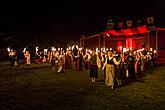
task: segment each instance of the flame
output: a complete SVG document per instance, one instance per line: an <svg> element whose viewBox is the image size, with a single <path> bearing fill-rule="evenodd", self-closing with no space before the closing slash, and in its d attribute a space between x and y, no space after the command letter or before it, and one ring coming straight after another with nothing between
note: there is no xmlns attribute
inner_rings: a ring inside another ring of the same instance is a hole
<svg viewBox="0 0 165 110"><path fill-rule="evenodd" d="M78 45L76 45L77 50L78 49Z"/></svg>
<svg viewBox="0 0 165 110"><path fill-rule="evenodd" d="M83 48L79 48L80 52L82 49Z"/></svg>
<svg viewBox="0 0 165 110"><path fill-rule="evenodd" d="M156 50L154 50L154 53L156 53Z"/></svg>
<svg viewBox="0 0 165 110"><path fill-rule="evenodd" d="M73 45L72 47L72 51L74 49L75 45Z"/></svg>
<svg viewBox="0 0 165 110"><path fill-rule="evenodd" d="M93 51L89 50L90 54L92 54L92 52Z"/></svg>
<svg viewBox="0 0 165 110"><path fill-rule="evenodd" d="M10 48L8 46L7 51L10 52Z"/></svg>
<svg viewBox="0 0 165 110"><path fill-rule="evenodd" d="M52 47L51 51L52 49L52 51L56 51L56 48Z"/></svg>
<svg viewBox="0 0 165 110"><path fill-rule="evenodd" d="M48 49L44 49L44 50L47 54Z"/></svg>
<svg viewBox="0 0 165 110"><path fill-rule="evenodd" d="M38 51L38 47L36 47L36 53Z"/></svg>
<svg viewBox="0 0 165 110"><path fill-rule="evenodd" d="M26 48L24 48L23 53L26 51Z"/></svg>
<svg viewBox="0 0 165 110"><path fill-rule="evenodd" d="M126 52L127 51L126 48L123 48L123 52Z"/></svg>
<svg viewBox="0 0 165 110"><path fill-rule="evenodd" d="M150 51L153 51L152 47L151 49L150 47Z"/></svg>

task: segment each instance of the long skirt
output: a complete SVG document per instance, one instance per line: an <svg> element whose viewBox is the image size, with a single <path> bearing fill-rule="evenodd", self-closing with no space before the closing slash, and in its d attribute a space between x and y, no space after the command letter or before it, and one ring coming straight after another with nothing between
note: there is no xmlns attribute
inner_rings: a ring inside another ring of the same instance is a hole
<svg viewBox="0 0 165 110"><path fill-rule="evenodd" d="M66 59L65 64L65 69L72 69L72 63L71 59Z"/></svg>
<svg viewBox="0 0 165 110"><path fill-rule="evenodd" d="M134 80L135 76L135 68L133 64L129 64L128 67L129 78L133 78Z"/></svg>
<svg viewBox="0 0 165 110"><path fill-rule="evenodd" d="M123 64L120 69L121 75L121 79L122 81L126 81L126 69Z"/></svg>
<svg viewBox="0 0 165 110"><path fill-rule="evenodd" d="M90 62L89 61L85 61L84 64L84 69L88 70L89 68L90 70Z"/></svg>
<svg viewBox="0 0 165 110"><path fill-rule="evenodd" d="M135 74L139 73L138 72L138 61L136 61L134 67L135 65Z"/></svg>
<svg viewBox="0 0 165 110"><path fill-rule="evenodd" d="M115 74L114 69L114 65L107 64L106 67L106 71L105 84L108 86L114 86L114 82Z"/></svg>
<svg viewBox="0 0 165 110"><path fill-rule="evenodd" d="M98 66L96 65L90 65L90 78L96 78L97 80L98 76Z"/></svg>

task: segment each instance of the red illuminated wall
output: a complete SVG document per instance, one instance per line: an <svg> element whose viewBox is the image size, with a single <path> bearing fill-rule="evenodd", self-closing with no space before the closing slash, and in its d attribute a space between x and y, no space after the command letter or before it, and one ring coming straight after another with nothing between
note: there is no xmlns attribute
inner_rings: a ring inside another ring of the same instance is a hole
<svg viewBox="0 0 165 110"><path fill-rule="evenodd" d="M158 31L158 50L165 50L165 31Z"/></svg>
<svg viewBox="0 0 165 110"><path fill-rule="evenodd" d="M133 49L132 46L132 38L127 38L126 41L126 48L129 49Z"/></svg>

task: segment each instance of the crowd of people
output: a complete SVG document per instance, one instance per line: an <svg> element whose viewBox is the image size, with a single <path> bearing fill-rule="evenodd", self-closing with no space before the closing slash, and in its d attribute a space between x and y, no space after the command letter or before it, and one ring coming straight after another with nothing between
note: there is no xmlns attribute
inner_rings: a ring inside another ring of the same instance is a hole
<svg viewBox="0 0 165 110"><path fill-rule="evenodd" d="M113 89L114 89L115 84L120 85L126 81L128 79L135 79L136 74L137 74L144 71L149 69L155 66L156 56L156 51L151 48L150 50L140 49L135 51L123 49L120 51L116 51L112 49L108 49L102 48L100 50L97 48L94 50L80 48L76 45L72 45L74 46L68 48L64 50L63 48L57 48L57 49L53 47L50 49L45 49L41 52L42 51L38 51L38 47L36 47L35 54L35 56L33 60L32 59L30 51L24 47L23 54L27 65L30 65L32 61L39 64L42 62L45 63L50 63L52 68L52 71L60 73L61 72L65 72L65 70L71 70L74 63L74 65L77 71L80 71L84 69L86 70L90 70L90 73L91 83L95 83L100 71L104 71L104 76L105 84ZM17 66L19 64L18 61L18 57L16 51L13 50L8 48L8 52L9 58L10 61L13 66Z"/></svg>

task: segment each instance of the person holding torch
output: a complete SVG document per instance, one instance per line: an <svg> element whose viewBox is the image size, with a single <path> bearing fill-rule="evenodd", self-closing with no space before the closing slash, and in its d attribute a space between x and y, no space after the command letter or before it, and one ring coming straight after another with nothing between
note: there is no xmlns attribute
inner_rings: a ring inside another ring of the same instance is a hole
<svg viewBox="0 0 165 110"><path fill-rule="evenodd" d="M115 65L119 65L121 61L122 60L118 61L117 61L115 57L114 57L112 52L110 50L107 55L108 55L105 62L103 68L102 69L103 71L106 66L106 72L105 83L106 85L111 87L111 89L114 89L115 77L116 79L115 72Z"/></svg>
<svg viewBox="0 0 165 110"><path fill-rule="evenodd" d="M100 59L94 50L93 52L92 50L91 55L92 53L90 60L90 73L91 83L95 83L95 81L98 77L98 70L101 66Z"/></svg>
<svg viewBox="0 0 165 110"><path fill-rule="evenodd" d="M27 66L28 65L30 65L30 52L28 50L27 51L25 47L23 53L24 51L24 54Z"/></svg>

